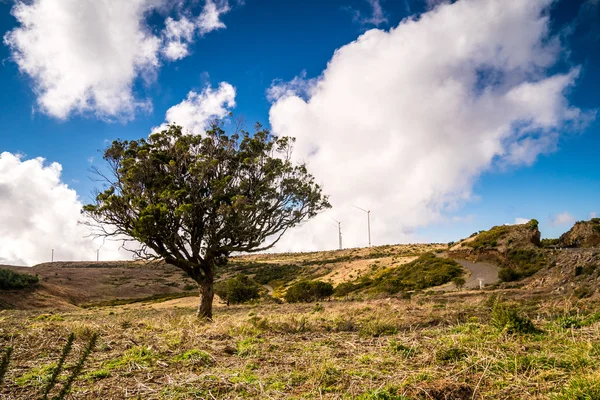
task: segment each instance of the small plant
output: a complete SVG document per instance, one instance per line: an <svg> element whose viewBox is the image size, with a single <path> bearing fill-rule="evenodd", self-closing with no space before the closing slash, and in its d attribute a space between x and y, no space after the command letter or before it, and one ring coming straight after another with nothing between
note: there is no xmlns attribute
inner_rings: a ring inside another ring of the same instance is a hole
<svg viewBox="0 0 600 400"><path fill-rule="evenodd" d="M0 388L2 387L3 381L6 374L8 370L8 366L10 362L10 358L12 354L13 350L13 348L11 347L7 347L0 363Z"/></svg>
<svg viewBox="0 0 600 400"><path fill-rule="evenodd" d="M502 332L505 332L511 334L516 334L520 333L522 334L535 333L540 332L528 318L520 316L515 308L510 306L507 304L502 302L500 297L496 297L493 304L491 312L491 324L497 329Z"/></svg>
<svg viewBox="0 0 600 400"><path fill-rule="evenodd" d="M458 361L467 357L468 354L466 350L456 347L450 347L450 348L439 351L436 355L437 360L444 363L449 363Z"/></svg>
<svg viewBox="0 0 600 400"><path fill-rule="evenodd" d="M403 357L407 358L411 357L416 354L416 350L414 348L410 347L409 347L394 339L391 339L388 344L390 348L390 349L393 353L402 355Z"/></svg>
<svg viewBox="0 0 600 400"><path fill-rule="evenodd" d="M396 325L388 321L372 320L365 323L361 326L359 334L364 337L377 337L396 334L398 330Z"/></svg>
<svg viewBox="0 0 600 400"><path fill-rule="evenodd" d="M455 286L457 290L461 290L465 285L466 284L466 280L462 277L458 276L460 277L454 277L452 280L452 282Z"/></svg>

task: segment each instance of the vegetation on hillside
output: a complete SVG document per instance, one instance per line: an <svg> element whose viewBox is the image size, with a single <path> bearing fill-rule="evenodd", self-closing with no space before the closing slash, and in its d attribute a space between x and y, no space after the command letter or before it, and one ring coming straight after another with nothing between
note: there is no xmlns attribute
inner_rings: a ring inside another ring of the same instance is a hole
<svg viewBox="0 0 600 400"><path fill-rule="evenodd" d="M229 304L241 304L259 298L263 288L252 279L245 275L240 274L235 277L227 280L218 282L215 286L215 292L221 299Z"/></svg>
<svg viewBox="0 0 600 400"><path fill-rule="evenodd" d="M402 291L407 291L424 289L445 284L464 274L463 268L456 261L446 258L438 257L432 253L425 253L412 262L389 268L373 274L359 278L352 282L342 283L336 287L335 294L340 297L359 290L363 290L370 293L377 293L396 294Z"/></svg>
<svg viewBox="0 0 600 400"><path fill-rule="evenodd" d="M329 283L318 281L300 281L290 286L285 293L285 299L288 303L309 302L322 300L330 297L334 293L333 286Z"/></svg>
<svg viewBox="0 0 600 400"><path fill-rule="evenodd" d="M515 228L515 225L502 225L498 226L495 226L488 230L479 232L473 241L465 242L465 245L471 247L476 250L483 249L489 249L497 247L502 239L506 238ZM531 231L537 230L539 223L537 220L533 219L525 224L525 228Z"/></svg>
<svg viewBox="0 0 600 400"><path fill-rule="evenodd" d="M4 269L0 268L0 290L8 290L23 289L32 287L36 286L39 282L39 278L33 275L25 274L18 273L8 269Z"/></svg>
<svg viewBox="0 0 600 400"><path fill-rule="evenodd" d="M532 249L510 249L505 253L506 261L503 262L502 268L499 272L499 277L501 280L506 282L515 281L532 275L544 267L548 265L548 256L542 250Z"/></svg>

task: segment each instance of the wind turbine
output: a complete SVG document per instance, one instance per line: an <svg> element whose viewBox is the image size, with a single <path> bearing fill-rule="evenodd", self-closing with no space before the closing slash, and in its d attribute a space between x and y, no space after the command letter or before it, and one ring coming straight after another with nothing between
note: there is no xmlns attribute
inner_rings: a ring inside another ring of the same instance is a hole
<svg viewBox="0 0 600 400"><path fill-rule="evenodd" d="M354 207L366 213L367 213L368 232L368 246L371 247L371 242L370 223L370 211L354 205L351 205Z"/></svg>
<svg viewBox="0 0 600 400"><path fill-rule="evenodd" d="M342 237L341 226L341 222L334 219L335 218L330 217L331 219L337 223L338 227L339 246L339 250L342 250Z"/></svg>

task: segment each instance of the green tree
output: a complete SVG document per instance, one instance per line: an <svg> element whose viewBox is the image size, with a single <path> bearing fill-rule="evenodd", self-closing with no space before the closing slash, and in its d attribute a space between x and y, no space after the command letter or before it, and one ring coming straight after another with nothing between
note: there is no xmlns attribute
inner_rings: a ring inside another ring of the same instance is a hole
<svg viewBox="0 0 600 400"><path fill-rule="evenodd" d="M84 206L84 213L93 220L99 235L113 237L127 237L142 244L134 252L137 257L147 259L161 259L181 269L199 284L201 297L198 313L199 317L212 319L215 269L224 265L232 252L256 252L271 248L287 230L312 217L331 205L303 164L294 165L291 156L294 138L274 136L257 124L254 134L242 131L227 135L221 123L214 122L204 135L183 134L181 127L174 125L145 139L130 141L115 140L104 153L109 172L96 171L108 185L97 193L95 203Z"/></svg>

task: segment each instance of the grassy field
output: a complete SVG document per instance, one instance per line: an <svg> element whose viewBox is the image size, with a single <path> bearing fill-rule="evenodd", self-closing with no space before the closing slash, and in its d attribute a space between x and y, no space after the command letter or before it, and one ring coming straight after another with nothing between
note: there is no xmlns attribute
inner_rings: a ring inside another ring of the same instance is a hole
<svg viewBox="0 0 600 400"><path fill-rule="evenodd" d="M71 365L95 331L99 334L99 340L70 396L75 399L236 399L240 398L305 399L600 399L600 315L596 301L592 299L576 300L544 292L505 290L423 294L407 299L392 298L376 300L323 302L319 304L265 304L217 307L213 323L199 322L195 316L196 298L184 298L158 303L142 303L45 314L33 311L4 310L0 312L0 347L13 346L14 352L0 399L37 399L71 331L76 335L73 354L66 362Z"/></svg>

